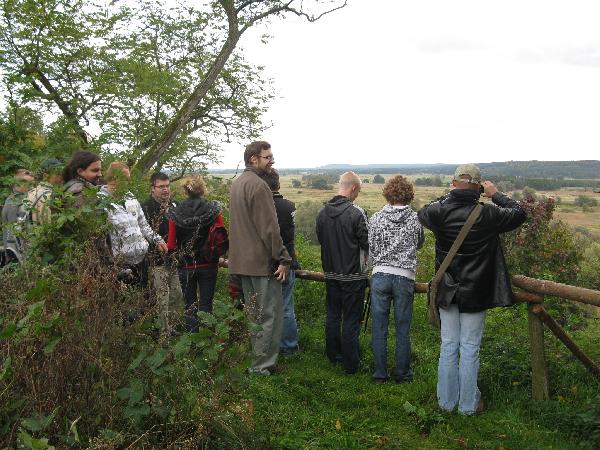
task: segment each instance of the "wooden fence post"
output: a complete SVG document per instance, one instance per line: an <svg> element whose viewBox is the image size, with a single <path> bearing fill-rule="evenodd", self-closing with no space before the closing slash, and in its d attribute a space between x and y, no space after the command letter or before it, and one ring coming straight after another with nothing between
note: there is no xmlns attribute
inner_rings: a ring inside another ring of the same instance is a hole
<svg viewBox="0 0 600 450"><path fill-rule="evenodd" d="M549 388L547 367L544 350L544 344L543 323L537 315L532 310L534 304L528 304L528 318L532 375L532 396L534 400L549 400Z"/></svg>

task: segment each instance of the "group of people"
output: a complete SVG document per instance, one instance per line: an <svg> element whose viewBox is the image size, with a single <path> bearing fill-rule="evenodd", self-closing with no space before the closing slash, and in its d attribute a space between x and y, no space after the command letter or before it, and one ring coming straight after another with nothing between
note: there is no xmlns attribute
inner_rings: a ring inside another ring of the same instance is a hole
<svg viewBox="0 0 600 450"><path fill-rule="evenodd" d="M328 359L350 375L357 372L360 362L359 334L370 270L372 349L374 359L373 382L382 384L392 377L398 384L413 380L410 338L418 249L424 244L424 226L434 232L437 270L482 195L492 200L483 204L481 212L441 280L436 297L441 321L441 339L437 391L439 405L442 410L473 414L484 408L477 382L480 348L486 309L513 304L513 296L498 234L517 228L527 218L523 209L488 181L483 181L478 166L467 164L457 167L450 192L416 212L410 206L414 196L413 185L402 175L388 179L382 193L388 203L370 218L354 203L361 190L361 181L355 173L349 171L340 176L338 194L328 201L317 215L316 226L326 287L325 351ZM219 259L228 249L229 289L231 296L242 304L251 321L259 325L251 330L252 361L248 372L267 376L275 371L279 354L289 355L299 351L298 329L294 309L295 272L299 267L294 249L294 204L279 194L280 184L270 143L257 140L246 146L244 153L245 170L231 183L228 233L225 227L219 202L205 200L206 186L199 175L186 179L182 185L188 199L178 204L171 198L169 176L158 171L150 179L150 197L142 204L120 187L130 178L129 166L119 161L109 164L99 195L109 198L108 217L112 224L109 239L113 257L129 270L133 279L143 280L144 267L149 266L148 278L160 305L162 330L169 333L181 315L179 305L184 298L186 331L198 330L198 311L211 312ZM36 212L36 221L47 220L51 211L44 208L45 200L54 188L64 182L63 189L77 198L87 189L97 186L102 175L100 157L90 152L77 152L58 177L60 161L52 159L44 163L41 184L28 191L22 187L27 173L17 173L15 188L2 213L3 222L13 220L11 209L27 196L30 210ZM387 360L389 315L393 305L395 326L395 366L390 376Z"/></svg>

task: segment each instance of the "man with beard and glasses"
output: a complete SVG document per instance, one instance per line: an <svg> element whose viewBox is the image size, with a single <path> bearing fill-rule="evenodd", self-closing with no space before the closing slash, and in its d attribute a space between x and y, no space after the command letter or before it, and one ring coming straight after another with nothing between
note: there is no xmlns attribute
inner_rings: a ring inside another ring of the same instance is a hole
<svg viewBox="0 0 600 450"><path fill-rule="evenodd" d="M247 146L244 153L245 170L232 184L230 194L230 234L229 267L230 273L240 276L246 310L251 320L260 326L260 331L252 330L251 337L253 358L249 372L253 374L270 375L275 367L278 358L283 324L282 283L286 281L291 261L280 234L276 211L271 190L260 175L271 171L274 159L270 143L263 141L256 141Z"/></svg>

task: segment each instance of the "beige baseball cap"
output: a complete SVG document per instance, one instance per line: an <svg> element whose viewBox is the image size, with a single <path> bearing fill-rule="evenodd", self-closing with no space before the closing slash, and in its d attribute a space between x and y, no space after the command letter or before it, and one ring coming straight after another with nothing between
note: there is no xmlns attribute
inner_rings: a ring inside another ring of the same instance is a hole
<svg viewBox="0 0 600 450"><path fill-rule="evenodd" d="M463 164L458 166L455 172L454 176L454 180L461 181L465 181L476 184L481 183L482 179L480 170L477 165L471 164Z"/></svg>

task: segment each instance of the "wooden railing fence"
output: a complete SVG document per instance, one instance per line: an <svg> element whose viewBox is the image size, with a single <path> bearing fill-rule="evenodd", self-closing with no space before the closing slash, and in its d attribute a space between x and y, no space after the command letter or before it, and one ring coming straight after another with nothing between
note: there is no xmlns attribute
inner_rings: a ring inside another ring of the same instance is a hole
<svg viewBox="0 0 600 450"><path fill-rule="evenodd" d="M537 400L549 400L549 383L547 365L544 348L544 325L557 337L593 375L600 377L600 366L584 353L582 349L571 339L559 323L544 308L544 296L550 296L600 307L600 291L583 288L544 280L535 279L520 275L516 275L511 278L514 288L514 297L516 302L527 303L532 375L532 399ZM313 281L324 282L324 273L297 269L296 278ZM416 282L415 289L416 293L427 293L429 284ZM221 260L220 267L227 267L227 260Z"/></svg>

